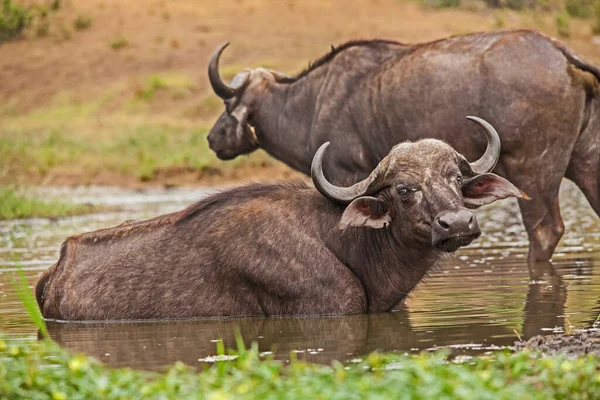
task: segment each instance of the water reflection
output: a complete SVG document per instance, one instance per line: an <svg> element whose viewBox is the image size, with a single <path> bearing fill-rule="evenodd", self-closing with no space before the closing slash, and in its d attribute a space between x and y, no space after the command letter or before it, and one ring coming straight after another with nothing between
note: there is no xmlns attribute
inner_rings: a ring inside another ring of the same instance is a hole
<svg viewBox="0 0 600 400"><path fill-rule="evenodd" d="M540 333L545 329L550 329L553 327L557 330L564 327L565 319L564 313L567 293L565 285L561 277L550 262L540 262L528 266L531 281L530 282L524 309L524 316L522 330L522 336L527 339Z"/></svg>
<svg viewBox="0 0 600 400"><path fill-rule="evenodd" d="M52 339L70 349L90 354L115 367L126 366L145 369L158 369L179 360L193 366L210 360L216 353L216 340L223 340L226 348L235 348L235 332L240 332L247 346L254 342L258 343L260 352L268 352L276 359L289 361L291 351L299 359L329 365L333 360L348 361L374 351L412 352L449 346L454 352L472 354L513 345L516 335L509 326L491 323L487 318L474 318L467 324L430 328L412 327L408 309L400 306L397 311L389 313L327 317L287 318L242 318L183 321L105 323L69 323L49 322L48 327ZM564 306L566 299L566 290L561 278L549 262L532 266L530 270L531 280L523 313L522 337L527 338L551 330L547 327L562 327L564 323Z"/></svg>

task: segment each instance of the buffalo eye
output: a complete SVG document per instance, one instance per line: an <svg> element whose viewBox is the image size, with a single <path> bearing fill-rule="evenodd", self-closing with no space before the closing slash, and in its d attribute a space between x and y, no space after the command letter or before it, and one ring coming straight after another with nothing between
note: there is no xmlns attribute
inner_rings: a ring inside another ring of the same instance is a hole
<svg viewBox="0 0 600 400"><path fill-rule="evenodd" d="M408 198L408 196L416 191L416 189L404 187L402 186L398 186L397 189L397 191L401 198L404 199Z"/></svg>
<svg viewBox="0 0 600 400"><path fill-rule="evenodd" d="M456 178L456 182L460 185L462 182L462 177L461 175L457 175Z"/></svg>

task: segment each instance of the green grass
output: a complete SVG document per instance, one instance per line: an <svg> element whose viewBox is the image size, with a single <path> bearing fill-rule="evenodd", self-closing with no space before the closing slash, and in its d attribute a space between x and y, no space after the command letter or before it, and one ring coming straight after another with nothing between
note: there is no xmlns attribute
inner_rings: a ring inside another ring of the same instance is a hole
<svg viewBox="0 0 600 400"><path fill-rule="evenodd" d="M496 353L492 358L477 358L462 364L448 362L444 353L403 356L372 353L360 363L348 365L335 362L329 367L294 361L288 367L270 359L261 359L256 345L247 350L240 346L232 361L217 361L215 365L200 373L178 362L165 373L154 373L123 369L110 369L91 358L66 352L50 341L19 343L11 343L0 339L0 398L59 399L282 399L308 398L313 399L411 398L434 399L582 399L594 397L600 390L600 379L597 371L598 359L592 356L572 360L562 356L545 357L526 352L516 354Z"/></svg>
<svg viewBox="0 0 600 400"><path fill-rule="evenodd" d="M129 41L124 37L120 36L109 41L109 45L112 49L117 50L124 48L128 46L129 46Z"/></svg>
<svg viewBox="0 0 600 400"><path fill-rule="evenodd" d="M144 181L151 179L156 172L162 169L177 168L189 168L203 171L215 168L220 164L213 152L208 147L206 137L208 129L204 127L192 128L155 124L147 125L121 126L109 134L91 138L86 135L78 135L69 128L22 132L18 134L5 131L0 134L0 171L11 177L27 173L42 177L51 174L72 169L89 176L107 172L134 177L139 180ZM233 168L239 161L226 165Z"/></svg>
<svg viewBox="0 0 600 400"><path fill-rule="evenodd" d="M569 18L567 14L559 14L556 18L555 22L556 22L557 31L558 35L564 38L566 38L570 37L570 35Z"/></svg>
<svg viewBox="0 0 600 400"><path fill-rule="evenodd" d="M90 28L92 24L92 18L88 16L79 15L74 19L73 23L73 27L77 30L85 30Z"/></svg>
<svg viewBox="0 0 600 400"><path fill-rule="evenodd" d="M597 0L565 0L565 9L568 14L573 17L582 18L588 18L592 16L594 12L594 8L597 3Z"/></svg>
<svg viewBox="0 0 600 400"><path fill-rule="evenodd" d="M0 0L0 43L18 37L26 27L30 24L32 17L30 9L27 8L15 1L11 0Z"/></svg>
<svg viewBox="0 0 600 400"><path fill-rule="evenodd" d="M594 17L594 22L592 26L592 33L596 35L600 35L600 4L599 4L595 6Z"/></svg>
<svg viewBox="0 0 600 400"><path fill-rule="evenodd" d="M168 91L174 99L182 98L191 93L196 89L196 85L189 79L185 76L173 74L171 75L162 75L154 74L147 77L142 85L137 88L135 95L136 99L150 101L158 91Z"/></svg>
<svg viewBox="0 0 600 400"><path fill-rule="evenodd" d="M25 194L18 190L12 187L0 186L0 220L5 219L11 219L37 217L61 217L87 213L92 211L93 207L86 205L77 205L66 202L52 201L47 201Z"/></svg>
<svg viewBox="0 0 600 400"><path fill-rule="evenodd" d="M240 168L277 164L262 152L223 164L209 148L206 137L212 121L198 123L187 117L180 118L152 116L152 98L162 91L161 96L178 97L184 90L187 96L193 94L195 87L191 81L184 76L172 75L150 75L138 92L131 92L130 102L123 105L123 110L113 114L103 115L102 108L111 101L110 93L91 103L78 103L67 95L59 96L51 106L23 115L11 115L8 109L4 110L3 128L0 132L0 183L31 182L44 181L47 177L70 176L79 184L93 183L97 176L119 176L116 185L123 184L123 178L134 182L153 180L160 172L197 171L200 178L205 173L226 175ZM204 109L211 105L211 111L217 113L223 104L207 96L200 100L200 107Z"/></svg>

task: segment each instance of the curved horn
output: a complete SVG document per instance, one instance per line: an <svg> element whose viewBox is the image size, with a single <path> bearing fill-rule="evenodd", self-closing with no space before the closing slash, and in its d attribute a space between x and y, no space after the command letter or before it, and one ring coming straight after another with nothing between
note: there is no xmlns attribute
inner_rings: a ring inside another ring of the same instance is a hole
<svg viewBox="0 0 600 400"><path fill-rule="evenodd" d="M467 116L466 118L478 124L485 132L487 139L487 147L485 152L481 158L476 161L469 163L474 173L479 174L491 172L495 167L500 155L501 144L499 136L493 126L486 121L480 118L472 116Z"/></svg>
<svg viewBox="0 0 600 400"><path fill-rule="evenodd" d="M210 60L208 68L208 73L210 82L212 87L214 91L218 96L224 100L230 99L236 94L236 90L224 83L219 74L219 60L221 55L223 51L229 44L229 42L226 42L217 49L213 54Z"/></svg>
<svg viewBox="0 0 600 400"><path fill-rule="evenodd" d="M322 166L324 153L330 144L330 142L326 142L320 146L313 159L311 167L311 175L313 183L320 193L327 198L338 203L344 204L348 204L358 197L364 195L367 191L370 184L374 181L378 174L378 167L373 171L369 177L349 187L339 187L332 184L324 177Z"/></svg>

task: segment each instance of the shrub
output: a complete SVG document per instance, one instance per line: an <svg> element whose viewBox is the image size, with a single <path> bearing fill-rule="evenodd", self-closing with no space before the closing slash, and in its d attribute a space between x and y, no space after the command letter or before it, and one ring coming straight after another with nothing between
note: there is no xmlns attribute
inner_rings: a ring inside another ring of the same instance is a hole
<svg viewBox="0 0 600 400"><path fill-rule="evenodd" d="M592 25L592 30L593 34L598 35L600 35L600 3L596 6L595 11L595 19L593 27Z"/></svg>
<svg viewBox="0 0 600 400"><path fill-rule="evenodd" d="M556 17L556 20L557 32L559 36L566 38L570 37L570 32L568 15L564 14L561 14Z"/></svg>
<svg viewBox="0 0 600 400"><path fill-rule="evenodd" d="M116 50L127 47L129 45L129 41L126 38L122 37L117 37L119 38L112 39L109 43L110 47L115 50Z"/></svg>
<svg viewBox="0 0 600 400"><path fill-rule="evenodd" d="M592 16L594 12L594 3L598 0L565 0L565 9L568 14L573 17L584 18L588 18Z"/></svg>
<svg viewBox="0 0 600 400"><path fill-rule="evenodd" d="M92 24L92 19L91 17L83 16L79 16L73 21L73 25L76 30L85 30L90 28Z"/></svg>
<svg viewBox="0 0 600 400"><path fill-rule="evenodd" d="M0 43L18 37L22 32L31 22L31 15L30 10L17 3L12 0L2 0L0 12Z"/></svg>
<svg viewBox="0 0 600 400"><path fill-rule="evenodd" d="M444 7L457 7L461 4L461 0L424 0L424 4L425 4L429 6L441 8Z"/></svg>

